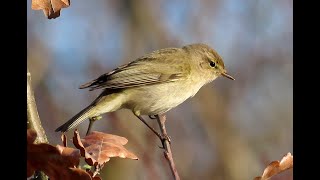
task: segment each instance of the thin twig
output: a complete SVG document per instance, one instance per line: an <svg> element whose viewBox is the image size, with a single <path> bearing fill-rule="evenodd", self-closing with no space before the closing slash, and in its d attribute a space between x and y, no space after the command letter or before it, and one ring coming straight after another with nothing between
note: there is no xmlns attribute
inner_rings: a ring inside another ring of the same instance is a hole
<svg viewBox="0 0 320 180"><path fill-rule="evenodd" d="M114 127L115 125L115 128L125 130L123 131L127 134L126 137L131 137L131 143L135 145L137 152L141 152L145 151L145 148L149 148L147 149L150 150L150 147L146 147L142 145L140 141L137 140L137 135L132 132L132 128L131 128L126 125L124 125L117 115L114 113L110 113L108 114L112 121L111 122ZM155 168L154 161L152 161L152 158L150 153L147 153L140 159L144 162L143 165L147 170L147 179L160 179L160 177L158 173ZM147 138L147 142L149 142L155 140L155 136L150 136L146 135L145 138Z"/></svg>
<svg viewBox="0 0 320 180"><path fill-rule="evenodd" d="M175 180L180 180L180 178L174 162L172 153L170 143L168 139L169 135L168 137L165 125L166 117L163 113L163 115L156 115L157 121L159 125L161 132L161 133L164 138L162 138L162 142L164 150L165 150L164 155L170 166L171 171L173 176Z"/></svg>
<svg viewBox="0 0 320 180"><path fill-rule="evenodd" d="M48 143L48 141L44 130L41 124L41 123L37 109L36 102L35 103L34 93L31 84L31 75L29 71L29 69L27 69L27 127L33 129L37 133L37 137L35 141L36 144L41 143ZM48 178L43 172L37 171L36 171L33 179L46 180L48 180Z"/></svg>

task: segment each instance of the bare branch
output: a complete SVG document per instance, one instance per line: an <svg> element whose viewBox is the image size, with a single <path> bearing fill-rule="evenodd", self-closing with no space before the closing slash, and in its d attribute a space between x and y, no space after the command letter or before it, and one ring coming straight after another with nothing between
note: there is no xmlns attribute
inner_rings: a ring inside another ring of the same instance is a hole
<svg viewBox="0 0 320 180"><path fill-rule="evenodd" d="M157 121L159 125L161 132L161 134L163 138L161 140L163 145L164 151L165 149L164 155L170 166L170 169L175 180L180 180L180 178L174 162L173 157L169 140L169 135L168 137L165 125L166 117L163 113L163 115L156 115Z"/></svg>
<svg viewBox="0 0 320 180"><path fill-rule="evenodd" d="M31 74L28 68L27 70L27 124L28 128L34 129L37 134L37 137L35 141L34 141L36 144L41 143L48 143L48 141L44 130L41 124L41 122L38 113L34 96L34 93L31 84ZM48 178L43 172L37 171L36 171L33 179L47 180Z"/></svg>
<svg viewBox="0 0 320 180"><path fill-rule="evenodd" d="M29 69L27 71L27 118L28 128L31 128L35 130L37 134L37 138L35 141L35 143L48 143L48 141L44 130L41 124L41 122L38 113L34 96L34 93L31 84L31 75Z"/></svg>

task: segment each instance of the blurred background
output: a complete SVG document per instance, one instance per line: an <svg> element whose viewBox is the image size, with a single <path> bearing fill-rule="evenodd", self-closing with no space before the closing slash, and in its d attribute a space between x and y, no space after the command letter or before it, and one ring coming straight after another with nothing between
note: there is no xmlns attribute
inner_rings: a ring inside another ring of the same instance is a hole
<svg viewBox="0 0 320 180"><path fill-rule="evenodd" d="M54 133L55 129L89 104L102 91L79 90L78 86L142 55L157 49L168 47L179 47L191 43L205 43L216 49L223 58L228 71L237 81L231 81L225 78L220 78L202 88L196 95L167 114L167 129L172 141L173 155L182 180L204 179L227 180L248 180L261 175L265 167L273 160L279 160L288 152L292 152L293 137L292 133L293 105L293 29L292 0L200 0L196 1L162 0L107 0L101 1L71 0L70 8L62 9L61 16L56 19L47 20L42 11L31 10L31 1L28 1L28 45L28 66L30 70L40 117L51 144L61 144L60 133ZM103 179L126 180L172 179L169 167L163 156L162 150L157 147L162 143L128 109L108 114L94 124L93 130L114 134L126 137L130 142L125 146L139 157L138 161L115 158L105 165L101 175ZM274 179L292 179L292 169L273 178ZM78 126L81 135L85 134L88 125L87 121ZM157 121L147 119L149 123L157 128ZM67 136L72 138L72 131Z"/></svg>

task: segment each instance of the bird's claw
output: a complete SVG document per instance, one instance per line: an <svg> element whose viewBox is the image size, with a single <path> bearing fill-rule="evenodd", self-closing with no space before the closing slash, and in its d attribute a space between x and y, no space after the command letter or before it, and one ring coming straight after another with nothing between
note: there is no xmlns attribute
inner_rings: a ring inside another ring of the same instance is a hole
<svg viewBox="0 0 320 180"><path fill-rule="evenodd" d="M155 115L149 115L149 118L152 119L156 119Z"/></svg>
<svg viewBox="0 0 320 180"><path fill-rule="evenodd" d="M168 134L164 134L161 136L161 140L164 142L166 139L169 143L170 144L171 144L171 140L170 136L166 135Z"/></svg>

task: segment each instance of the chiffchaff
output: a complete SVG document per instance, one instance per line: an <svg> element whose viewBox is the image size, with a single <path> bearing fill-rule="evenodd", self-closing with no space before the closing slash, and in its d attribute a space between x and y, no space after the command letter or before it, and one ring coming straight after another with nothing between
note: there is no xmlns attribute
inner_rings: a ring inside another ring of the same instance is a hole
<svg viewBox="0 0 320 180"><path fill-rule="evenodd" d="M178 48L168 48L162 49L152 52L133 61L117 68L108 73L102 75L96 79L80 86L80 89L87 88L91 90L104 89L100 95L87 107L77 114L64 124L55 130L65 132L75 127L86 119L97 117L104 113L111 112L124 108L129 109L141 120L141 115L148 115L150 116L162 114L177 106L182 103L187 99L194 96L202 86L214 80L219 76L223 76L228 78L234 80L233 76L228 75L225 69L223 60L215 50L204 44L193 44Z"/></svg>

